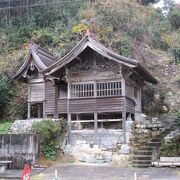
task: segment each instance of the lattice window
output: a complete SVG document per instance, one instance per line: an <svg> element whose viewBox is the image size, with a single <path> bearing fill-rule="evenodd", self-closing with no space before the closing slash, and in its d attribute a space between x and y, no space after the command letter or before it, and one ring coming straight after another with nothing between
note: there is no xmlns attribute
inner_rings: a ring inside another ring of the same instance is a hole
<svg viewBox="0 0 180 180"><path fill-rule="evenodd" d="M98 97L107 96L116 96L121 95L121 82L117 81L115 82L98 82L97 85L97 95Z"/></svg>
<svg viewBox="0 0 180 180"><path fill-rule="evenodd" d="M94 84L87 83L89 84L72 84L70 88L71 90L71 97L85 98L86 97L93 97L94 95Z"/></svg>

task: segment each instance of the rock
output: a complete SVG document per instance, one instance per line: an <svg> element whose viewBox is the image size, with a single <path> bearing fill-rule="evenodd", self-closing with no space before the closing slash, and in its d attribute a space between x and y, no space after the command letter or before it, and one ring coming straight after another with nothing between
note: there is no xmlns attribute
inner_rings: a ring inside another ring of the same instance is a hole
<svg viewBox="0 0 180 180"><path fill-rule="evenodd" d="M14 122L9 131L10 134L24 134L31 133L31 129L34 122L35 123L41 121L43 121L43 119L33 119L29 120L18 120L14 121Z"/></svg>
<svg viewBox="0 0 180 180"><path fill-rule="evenodd" d="M85 149L89 149L90 148L90 144L82 144L82 148Z"/></svg>
<svg viewBox="0 0 180 180"><path fill-rule="evenodd" d="M99 149L99 145L94 145L93 148L95 149Z"/></svg>
<svg viewBox="0 0 180 180"><path fill-rule="evenodd" d="M130 151L129 148L128 144L122 144L121 148L119 152L121 154L129 154Z"/></svg>

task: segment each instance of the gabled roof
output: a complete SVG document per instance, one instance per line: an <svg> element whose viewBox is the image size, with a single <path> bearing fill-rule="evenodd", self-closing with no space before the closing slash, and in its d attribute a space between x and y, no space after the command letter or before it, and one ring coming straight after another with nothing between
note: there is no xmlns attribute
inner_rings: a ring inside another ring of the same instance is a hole
<svg viewBox="0 0 180 180"><path fill-rule="evenodd" d="M45 75L49 75L56 76L58 70L59 72L63 67L69 63L74 59L82 52L88 47L92 49L101 55L111 60L113 60L123 65L127 66L131 68L135 71L146 81L152 83L157 84L157 81L151 74L147 69L145 66L144 66L138 61L134 59L131 59L115 53L109 49L107 48L96 40L94 38L89 32L74 48L61 59L44 70L43 72Z"/></svg>
<svg viewBox="0 0 180 180"><path fill-rule="evenodd" d="M33 65L37 68L38 72L42 72L43 70L47 68L55 62L55 58L53 54L44 49L36 44L32 43L29 47L29 51L28 56L23 64L19 70L12 78L12 79L17 80L21 79L22 80L24 79L23 76L28 70L29 69L31 65Z"/></svg>

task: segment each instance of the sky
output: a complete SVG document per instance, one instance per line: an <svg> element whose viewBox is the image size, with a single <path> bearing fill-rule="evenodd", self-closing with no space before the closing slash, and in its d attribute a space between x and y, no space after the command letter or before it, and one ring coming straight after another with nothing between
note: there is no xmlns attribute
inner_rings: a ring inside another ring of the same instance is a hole
<svg viewBox="0 0 180 180"><path fill-rule="evenodd" d="M161 0L161 1L154 5L154 7L161 7L159 8L163 7L163 0ZM180 3L180 0L174 0L175 3Z"/></svg>

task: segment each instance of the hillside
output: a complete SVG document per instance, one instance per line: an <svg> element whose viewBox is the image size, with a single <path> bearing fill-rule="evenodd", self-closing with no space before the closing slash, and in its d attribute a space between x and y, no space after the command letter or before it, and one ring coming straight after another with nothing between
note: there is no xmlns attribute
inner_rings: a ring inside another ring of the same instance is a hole
<svg viewBox="0 0 180 180"><path fill-rule="evenodd" d="M165 113L166 114L180 110L180 16L180 6L174 4L169 0L166 5L169 10L168 14L164 15L160 9L154 9L150 3L155 1L123 0L115 0L77 1L55 0L51 1L37 0L25 1L20 0L8 3L5 1L0 2L1 11L0 32L0 90L1 94L0 103L0 108L2 113L1 118L7 118L14 119L19 116L25 118L26 116L26 101L27 90L25 85L10 81L11 77L19 68L27 55L29 43L34 42L54 53L59 58L69 51L84 35L87 29L91 30L96 38L107 47L120 54L129 57L137 59L144 63L152 72L159 81L158 86L147 85L144 90L144 112L152 116L160 116Z"/></svg>

